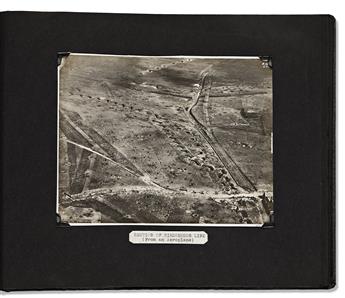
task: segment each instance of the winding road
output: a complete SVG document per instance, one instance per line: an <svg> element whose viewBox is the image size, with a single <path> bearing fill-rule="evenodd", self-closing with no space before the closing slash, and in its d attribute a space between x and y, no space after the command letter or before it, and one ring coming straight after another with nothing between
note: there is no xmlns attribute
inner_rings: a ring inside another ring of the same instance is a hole
<svg viewBox="0 0 345 298"><path fill-rule="evenodd" d="M215 154L228 172L238 187L239 187L245 191L250 192L256 191L256 187L254 185L235 162L232 158L223 148L219 143L216 137L213 132L213 128L208 128L197 119L192 110L200 103L200 99L205 87L205 83L206 79L212 80L207 76L209 75L208 70L212 67L210 66L201 72L200 84L193 97L191 105L186 109L186 114L189 120L200 134L210 146L213 150ZM211 87L211 81L209 85Z"/></svg>

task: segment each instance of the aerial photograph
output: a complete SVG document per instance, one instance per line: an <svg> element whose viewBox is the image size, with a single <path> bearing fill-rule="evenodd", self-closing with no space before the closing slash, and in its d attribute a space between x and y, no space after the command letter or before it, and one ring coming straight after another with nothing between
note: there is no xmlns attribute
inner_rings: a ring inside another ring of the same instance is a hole
<svg viewBox="0 0 345 298"><path fill-rule="evenodd" d="M209 225L260 226L273 224L274 209L273 188L273 129L272 64L270 59L262 57L210 57L188 56L130 56L79 54L70 53L58 56L58 154L57 205L58 221L68 224L98 224Z"/></svg>

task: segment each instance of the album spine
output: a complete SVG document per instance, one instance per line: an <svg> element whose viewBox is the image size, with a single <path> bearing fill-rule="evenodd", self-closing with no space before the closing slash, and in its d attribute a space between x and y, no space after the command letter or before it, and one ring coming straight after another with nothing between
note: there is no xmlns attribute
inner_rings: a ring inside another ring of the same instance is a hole
<svg viewBox="0 0 345 298"><path fill-rule="evenodd" d="M4 179L3 166L4 159L3 158L4 130L4 112L5 114L4 107L4 88L5 90L4 81L4 64L5 60L4 56L5 52L5 36L4 16L5 12L0 12L0 290L4 290L4 286L3 282L4 278L3 256L4 242L3 232L4 222L4 187L3 183Z"/></svg>
<svg viewBox="0 0 345 298"><path fill-rule="evenodd" d="M336 21L334 17L330 15L324 16L325 22L325 32L326 36L324 62L325 66L324 70L325 94L325 100L323 101L322 114L323 127L322 148L322 188L323 197L322 200L322 215L326 220L325 224L321 232L325 236L324 251L327 262L324 265L324 280L323 288L330 289L336 287L336 138L336 50Z"/></svg>
<svg viewBox="0 0 345 298"><path fill-rule="evenodd" d="M329 50L328 71L330 82L328 90L329 96L328 104L329 102L327 122L327 134L329 139L327 143L327 180L326 184L328 189L329 215L328 235L329 247L329 288L333 288L336 284L336 19L331 14L328 18L329 45L328 43Z"/></svg>

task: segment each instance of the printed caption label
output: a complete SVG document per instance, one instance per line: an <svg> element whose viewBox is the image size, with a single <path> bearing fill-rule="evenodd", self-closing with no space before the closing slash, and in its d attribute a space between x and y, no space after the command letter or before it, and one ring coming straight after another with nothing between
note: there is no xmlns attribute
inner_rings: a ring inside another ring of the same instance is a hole
<svg viewBox="0 0 345 298"><path fill-rule="evenodd" d="M129 233L129 241L134 244L188 244L201 245L207 243L208 239L208 234L203 231L133 231Z"/></svg>

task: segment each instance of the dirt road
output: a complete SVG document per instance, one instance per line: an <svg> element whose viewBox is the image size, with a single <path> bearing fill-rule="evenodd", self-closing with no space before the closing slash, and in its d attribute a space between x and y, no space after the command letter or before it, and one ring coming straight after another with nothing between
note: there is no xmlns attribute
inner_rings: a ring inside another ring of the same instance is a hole
<svg viewBox="0 0 345 298"><path fill-rule="evenodd" d="M188 108L186 114L191 123L192 123L199 133L211 147L218 158L233 179L237 186L246 191L250 192L257 191L254 185L249 179L242 171L232 158L223 148L219 143L216 137L213 132L213 129L207 127L199 121L195 115L194 116L193 110L196 106L200 104L200 98L204 91L206 83L208 76L208 68L205 72L205 69L201 74L200 84L193 97L192 104ZM210 81L208 85L208 90L206 90L206 97L210 93L211 83ZM205 123L208 123L210 120L206 119Z"/></svg>

